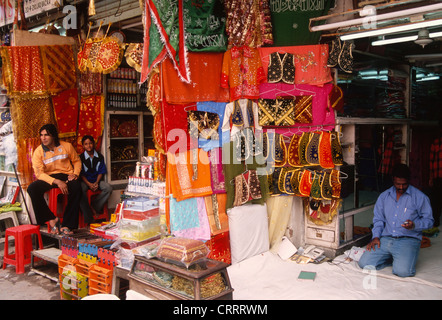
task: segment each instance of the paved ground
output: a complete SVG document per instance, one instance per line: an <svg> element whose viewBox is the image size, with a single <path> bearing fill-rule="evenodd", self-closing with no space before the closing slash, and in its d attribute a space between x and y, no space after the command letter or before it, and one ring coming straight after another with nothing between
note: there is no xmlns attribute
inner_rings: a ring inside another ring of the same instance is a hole
<svg viewBox="0 0 442 320"><path fill-rule="evenodd" d="M43 276L36 274L30 270L30 265L27 265L23 274L16 274L15 266L8 266L3 270L4 242L0 246L0 262L1 266L0 273L0 300L60 300L60 288L59 284ZM13 242L9 244L13 246Z"/></svg>

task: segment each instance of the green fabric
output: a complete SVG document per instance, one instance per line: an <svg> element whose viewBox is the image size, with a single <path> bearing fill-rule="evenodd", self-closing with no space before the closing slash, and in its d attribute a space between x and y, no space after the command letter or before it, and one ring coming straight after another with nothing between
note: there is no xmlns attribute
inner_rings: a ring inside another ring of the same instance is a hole
<svg viewBox="0 0 442 320"><path fill-rule="evenodd" d="M160 18L163 29L167 33L169 42L176 52L177 53L175 59L179 62L179 25L178 4L178 0L153 0L153 2ZM160 35L160 28L152 18L152 24L149 31L149 68L154 61L161 53L164 45Z"/></svg>
<svg viewBox="0 0 442 320"><path fill-rule="evenodd" d="M258 175L265 170L263 170L266 166L266 163L260 164L264 161L258 161L254 156L252 161L251 158L245 161L239 162L234 157L234 147L233 142L223 144L222 153L222 159L225 178L226 193L227 193L226 209L232 208L234 200L235 193L234 178L239 175L243 173L246 169L245 163L247 163L247 169L250 170L257 170L258 177L260 183L262 198L253 200L247 203L258 204L263 204L267 199L269 195L268 179L267 175ZM261 171L256 169L262 168Z"/></svg>
<svg viewBox="0 0 442 320"><path fill-rule="evenodd" d="M327 15L329 9L334 6L334 0L269 0L272 22L274 42L273 46L317 45L321 34L320 32L310 32L309 27L309 19L325 15Z"/></svg>
<svg viewBox="0 0 442 320"><path fill-rule="evenodd" d="M198 51L202 52L206 51L223 52L227 50L227 38L225 30L225 18L224 7L221 0L207 1L193 1L189 0L184 2L184 22L186 33L186 46L189 51Z"/></svg>

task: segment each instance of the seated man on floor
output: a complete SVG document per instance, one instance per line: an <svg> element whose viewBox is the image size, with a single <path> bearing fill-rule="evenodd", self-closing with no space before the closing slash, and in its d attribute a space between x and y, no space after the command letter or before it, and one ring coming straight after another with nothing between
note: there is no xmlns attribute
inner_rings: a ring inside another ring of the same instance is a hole
<svg viewBox="0 0 442 320"><path fill-rule="evenodd" d="M367 249L359 260L359 266L362 268L381 269L392 264L394 274L401 277L405 277L414 276L416 271L416 264L420 248L422 237L422 231L431 228L434 222L432 214L432 210L429 199L424 193L409 184L410 176L410 169L404 164L399 164L394 167L392 172L393 182L393 186L380 194L374 208L374 213L372 235L372 241L367 245Z"/></svg>
<svg viewBox="0 0 442 320"><path fill-rule="evenodd" d="M32 156L32 165L37 180L31 183L28 187L27 191L31 199L36 219L39 225L49 222L51 229L51 233L57 234L61 232L64 234L71 234L73 229L78 229L79 207L81 196L81 186L78 178L81 170L81 161L72 144L59 140L58 133L56 126L52 124L45 124L39 130L41 143L35 150ZM59 220L49 208L44 196L45 193L51 189L59 187L63 194L68 196L68 202L64 211L62 223L60 228Z"/></svg>
<svg viewBox="0 0 442 320"><path fill-rule="evenodd" d="M85 223L89 224L94 221L94 216L101 213L113 189L111 185L104 181L104 176L107 172L103 155L95 150L95 142L93 137L89 135L85 135L82 139L82 143L84 151L80 156L82 164L81 177L82 180L81 185L83 194L80 205L80 208L84 216ZM101 190L101 193L97 195L90 205L88 202L87 193L89 189L93 191Z"/></svg>

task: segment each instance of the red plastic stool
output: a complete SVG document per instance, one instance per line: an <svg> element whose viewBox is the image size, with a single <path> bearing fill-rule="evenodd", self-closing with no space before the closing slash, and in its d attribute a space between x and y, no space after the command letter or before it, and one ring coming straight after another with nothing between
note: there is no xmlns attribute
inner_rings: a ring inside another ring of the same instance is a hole
<svg viewBox="0 0 442 320"><path fill-rule="evenodd" d="M110 220L107 202L106 202L103 208L103 211L101 215L95 216L95 219L106 219L106 221L109 221ZM92 199L92 197L99 195L102 191L101 190L93 191L89 189L87 192L87 196L89 205L91 205ZM84 217L82 212L80 212L80 218L79 227L81 228L86 227L86 223L84 221Z"/></svg>
<svg viewBox="0 0 442 320"><path fill-rule="evenodd" d="M3 259L3 269L5 269L7 264L16 266L16 273L20 274L24 273L24 269L25 265L31 263L31 252L33 249L32 239L32 235L36 235L38 237L38 241L39 249L43 249L43 245L41 236L39 226L31 225L22 225L14 227L7 228L5 234L4 258ZM8 237L13 236L15 240L15 253L9 255L9 248Z"/></svg>
<svg viewBox="0 0 442 320"><path fill-rule="evenodd" d="M68 199L67 198L62 192L60 188L56 187L58 188L53 188L48 191L48 206L55 216L58 217L60 223L62 222L63 218L63 212L65 207L66 207ZM61 211L61 215L58 215L58 195L62 195L63 199ZM48 232L51 232L50 227L49 222L47 222L48 228Z"/></svg>

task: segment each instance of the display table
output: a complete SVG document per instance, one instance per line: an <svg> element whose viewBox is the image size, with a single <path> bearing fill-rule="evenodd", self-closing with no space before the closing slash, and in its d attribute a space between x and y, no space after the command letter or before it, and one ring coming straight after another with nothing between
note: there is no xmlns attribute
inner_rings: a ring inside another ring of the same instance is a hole
<svg viewBox="0 0 442 320"><path fill-rule="evenodd" d="M194 265L187 269L171 263L166 263L155 258L149 259L140 256L136 256L131 270L129 274L129 288L152 299L165 300L231 300L233 290L231 287L230 280L226 269L228 265L224 262L208 259L203 263Z"/></svg>

